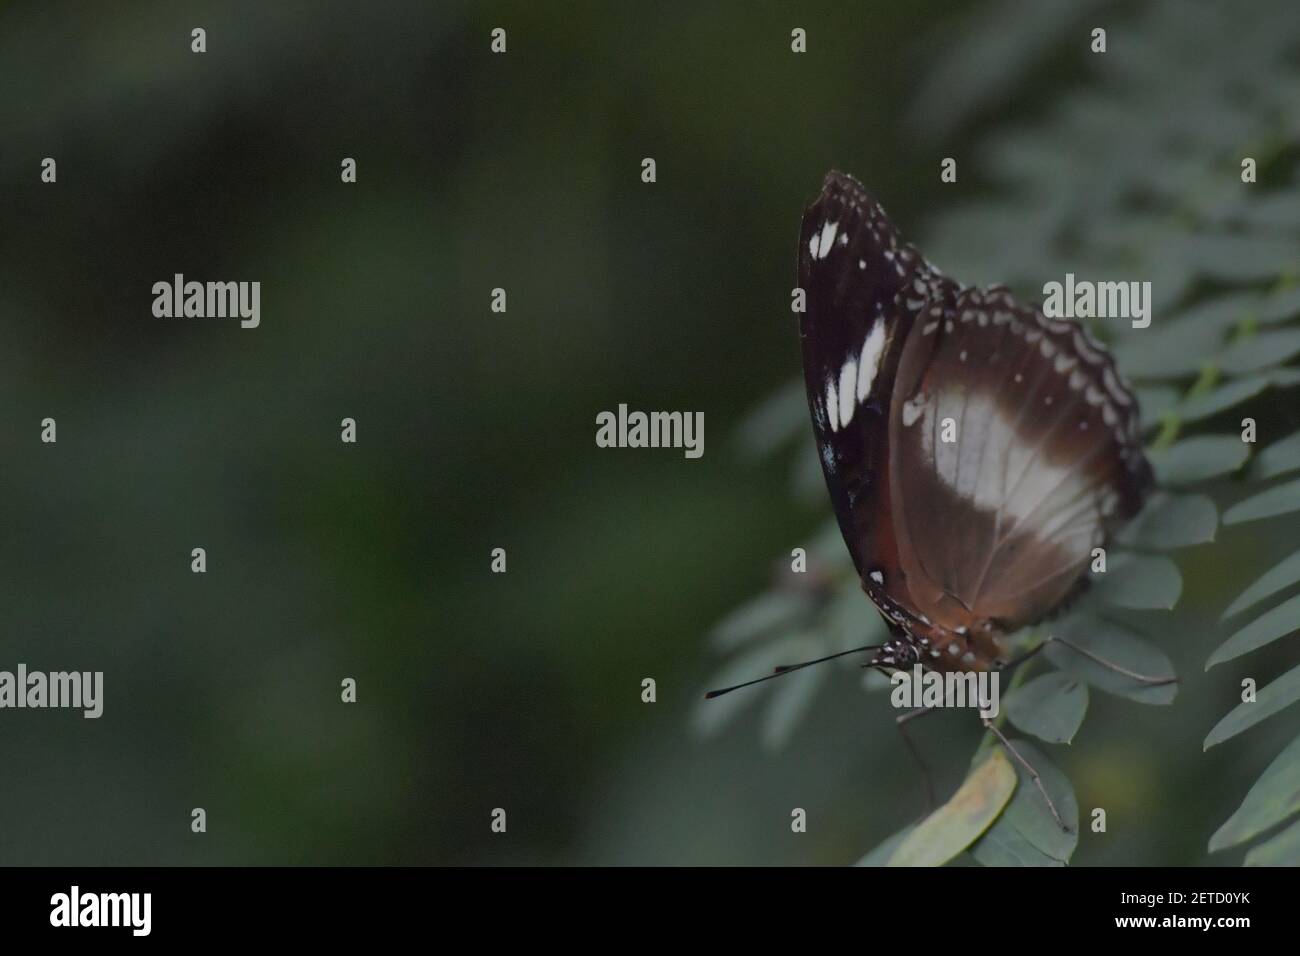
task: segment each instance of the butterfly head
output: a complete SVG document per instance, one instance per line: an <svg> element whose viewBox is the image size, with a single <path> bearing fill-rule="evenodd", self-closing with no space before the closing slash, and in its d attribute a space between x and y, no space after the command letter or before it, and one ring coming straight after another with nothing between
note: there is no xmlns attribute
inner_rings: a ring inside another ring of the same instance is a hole
<svg viewBox="0 0 1300 956"><path fill-rule="evenodd" d="M900 636L887 641L877 652L868 666L899 670L909 670L915 665L921 662L921 651L917 644L908 636Z"/></svg>

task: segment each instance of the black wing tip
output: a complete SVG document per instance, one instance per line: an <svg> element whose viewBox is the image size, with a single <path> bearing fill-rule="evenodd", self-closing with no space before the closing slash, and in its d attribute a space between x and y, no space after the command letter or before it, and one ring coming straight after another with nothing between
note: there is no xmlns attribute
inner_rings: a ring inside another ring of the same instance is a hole
<svg viewBox="0 0 1300 956"><path fill-rule="evenodd" d="M861 182L855 176L832 167L825 175L823 181L823 190L834 188L865 190Z"/></svg>
<svg viewBox="0 0 1300 956"><path fill-rule="evenodd" d="M838 220L848 213L856 219L876 204L859 181L848 174L832 169L825 174L820 192L804 209L800 233L801 255L813 230L819 229L829 220Z"/></svg>
<svg viewBox="0 0 1300 956"><path fill-rule="evenodd" d="M862 222L874 223L894 234L897 242L901 243L891 219L875 196L855 177L836 169L831 169L824 176L821 191L814 201L805 208L804 225L806 231L811 220L841 219L846 215L850 216L855 230Z"/></svg>
<svg viewBox="0 0 1300 956"><path fill-rule="evenodd" d="M824 176L818 202L831 198L848 199L856 200L859 204L868 205L873 204L874 200L860 181L853 176L836 169L831 169Z"/></svg>

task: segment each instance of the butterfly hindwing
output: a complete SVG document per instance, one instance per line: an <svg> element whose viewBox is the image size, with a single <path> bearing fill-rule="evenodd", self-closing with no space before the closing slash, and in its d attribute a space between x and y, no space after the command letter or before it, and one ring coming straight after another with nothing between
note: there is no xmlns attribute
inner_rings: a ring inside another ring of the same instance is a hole
<svg viewBox="0 0 1300 956"><path fill-rule="evenodd" d="M1075 324L1052 320L1016 302L1005 289L963 289L953 307L916 325L899 364L890 426L892 514L908 587L913 599L936 620L996 619L1011 627L1039 619L1064 600L1083 572L1092 551L1116 525L1137 511L1150 477L1136 440L1136 404L1116 376L1110 357Z"/></svg>

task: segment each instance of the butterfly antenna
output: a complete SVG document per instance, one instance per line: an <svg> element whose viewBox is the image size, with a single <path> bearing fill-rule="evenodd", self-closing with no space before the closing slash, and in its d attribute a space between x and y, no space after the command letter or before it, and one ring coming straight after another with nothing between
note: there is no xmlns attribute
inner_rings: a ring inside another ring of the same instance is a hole
<svg viewBox="0 0 1300 956"><path fill-rule="evenodd" d="M713 699L736 690L776 678L800 669L848 655L864 651L880 649L883 645L865 645L794 665L782 665L775 668L773 673L765 676L727 687L708 691L705 695L705 699Z"/></svg>

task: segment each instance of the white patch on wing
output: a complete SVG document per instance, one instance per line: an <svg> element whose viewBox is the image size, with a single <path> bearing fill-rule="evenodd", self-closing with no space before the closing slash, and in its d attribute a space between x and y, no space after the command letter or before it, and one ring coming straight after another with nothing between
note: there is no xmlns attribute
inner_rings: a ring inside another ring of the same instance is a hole
<svg viewBox="0 0 1300 956"><path fill-rule="evenodd" d="M850 358L844 364L841 370L839 382L839 393L838 397L841 428L846 428L852 419L856 406L854 395L856 383L857 363L855 359Z"/></svg>
<svg viewBox="0 0 1300 956"><path fill-rule="evenodd" d="M997 512L1000 508L1005 519L1016 520L1029 516L1049 496L1067 502L1084 493L1088 475L1055 464L1018 433L992 394L937 393L927 401L919 394L915 401L924 402L923 409L908 401L902 407L902 423L909 426L924 414L925 424L915 435L922 445L922 458L934 464L937 476L948 489L982 511ZM953 415L965 400L964 426L956 443L937 441L939 431L932 426L939 409L946 407L945 414Z"/></svg>
<svg viewBox="0 0 1300 956"><path fill-rule="evenodd" d="M859 361L857 380L857 402L863 402L868 396L882 359L885 341L885 324L883 320L878 320L873 325L864 342Z"/></svg>
<svg viewBox="0 0 1300 956"><path fill-rule="evenodd" d="M823 226L820 236L820 241L818 250L814 251L814 255L819 258L825 258L831 250L838 228L838 223L832 222L827 222Z"/></svg>
<svg viewBox="0 0 1300 956"><path fill-rule="evenodd" d="M828 379L827 384L827 391L826 402L827 418L831 428L832 432L838 431L839 425L839 416L836 385L834 379Z"/></svg>

